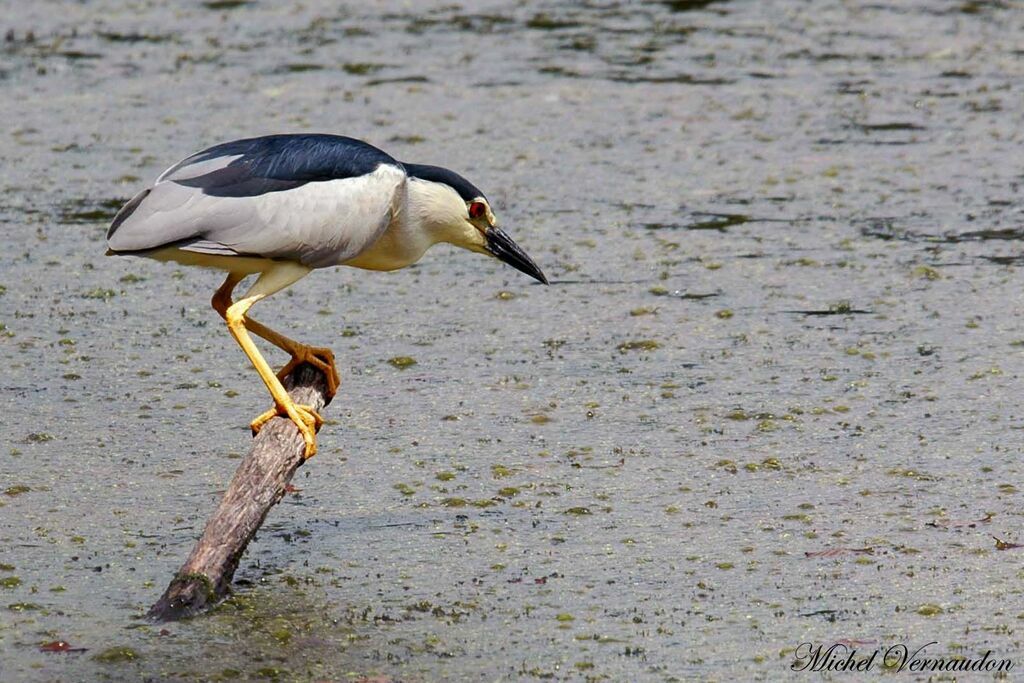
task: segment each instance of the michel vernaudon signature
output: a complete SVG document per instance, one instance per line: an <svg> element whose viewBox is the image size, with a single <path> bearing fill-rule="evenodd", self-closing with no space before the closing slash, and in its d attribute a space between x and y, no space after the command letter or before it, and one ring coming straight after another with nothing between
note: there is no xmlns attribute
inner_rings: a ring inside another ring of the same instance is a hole
<svg viewBox="0 0 1024 683"><path fill-rule="evenodd" d="M862 652L841 643L835 643L827 647L822 644L803 643L798 646L794 654L796 659L791 665L791 670L810 672L865 672L877 669L893 672L971 671L976 672L1011 671L1014 663L1008 659L995 659L990 650L976 658L956 656L935 657L926 655L927 648L938 645L936 640L914 648L901 643Z"/></svg>

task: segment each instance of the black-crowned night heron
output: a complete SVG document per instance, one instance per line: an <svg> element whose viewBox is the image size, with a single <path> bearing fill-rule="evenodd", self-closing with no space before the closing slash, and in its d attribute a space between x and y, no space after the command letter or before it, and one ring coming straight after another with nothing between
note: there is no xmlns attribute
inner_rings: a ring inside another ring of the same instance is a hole
<svg viewBox="0 0 1024 683"><path fill-rule="evenodd" d="M108 254L134 255L227 271L226 279L211 301L269 389L276 406L251 422L254 433L276 414L289 416L304 436L307 458L316 453L315 435L323 420L310 407L294 404L280 382L299 363L309 363L326 373L329 401L340 383L331 350L305 345L270 329L246 315L254 303L284 289L317 268L343 265L372 270L395 270L415 263L432 245L443 242L497 258L546 284L546 278L530 257L497 227L494 213L482 192L460 175L442 167L403 163L367 143L339 135L300 134L259 137L224 143L193 154L164 172L153 186L140 192L118 212L107 234ZM253 342L250 332L291 354L291 360L275 375ZM232 302L232 291L241 280L254 273L259 276L242 298Z"/></svg>

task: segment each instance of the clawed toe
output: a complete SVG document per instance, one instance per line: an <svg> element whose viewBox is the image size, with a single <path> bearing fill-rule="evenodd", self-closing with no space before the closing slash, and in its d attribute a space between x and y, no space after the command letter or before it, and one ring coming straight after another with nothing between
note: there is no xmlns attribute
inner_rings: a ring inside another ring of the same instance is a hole
<svg viewBox="0 0 1024 683"><path fill-rule="evenodd" d="M291 403L286 405L277 406L263 413L252 421L250 425L253 435L257 434L268 421L279 416L289 418L296 426L302 435L306 444L305 459L311 458L317 451L315 436L323 424L323 419L315 410L308 406Z"/></svg>
<svg viewBox="0 0 1024 683"><path fill-rule="evenodd" d="M301 346L292 351L292 357L289 361L276 375L281 382L299 365L306 362L324 373L327 384L326 401L329 402L335 395L340 384L340 378L335 364L334 355L330 349L322 347L315 347Z"/></svg>

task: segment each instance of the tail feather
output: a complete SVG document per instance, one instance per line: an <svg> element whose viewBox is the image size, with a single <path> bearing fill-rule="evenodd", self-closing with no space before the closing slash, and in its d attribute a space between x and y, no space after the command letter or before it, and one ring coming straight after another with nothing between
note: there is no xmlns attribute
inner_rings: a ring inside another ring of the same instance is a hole
<svg viewBox="0 0 1024 683"><path fill-rule="evenodd" d="M136 210L150 193L153 188L147 188L137 194L118 211L107 233L106 238L109 241L118 229ZM112 252L117 253L112 250L108 250L108 254Z"/></svg>

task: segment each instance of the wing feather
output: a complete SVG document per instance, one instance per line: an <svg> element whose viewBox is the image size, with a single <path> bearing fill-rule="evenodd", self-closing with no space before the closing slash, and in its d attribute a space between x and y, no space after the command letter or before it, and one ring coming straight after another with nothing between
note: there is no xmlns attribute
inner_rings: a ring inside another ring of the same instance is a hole
<svg viewBox="0 0 1024 683"><path fill-rule="evenodd" d="M403 166L384 153L365 143L337 136L295 135L248 139L219 145L190 156L164 172L153 187L134 197L116 216L106 237L113 252L145 252L170 247L201 253L293 259L315 268L350 260L374 243L390 223L395 195L407 180Z"/></svg>

